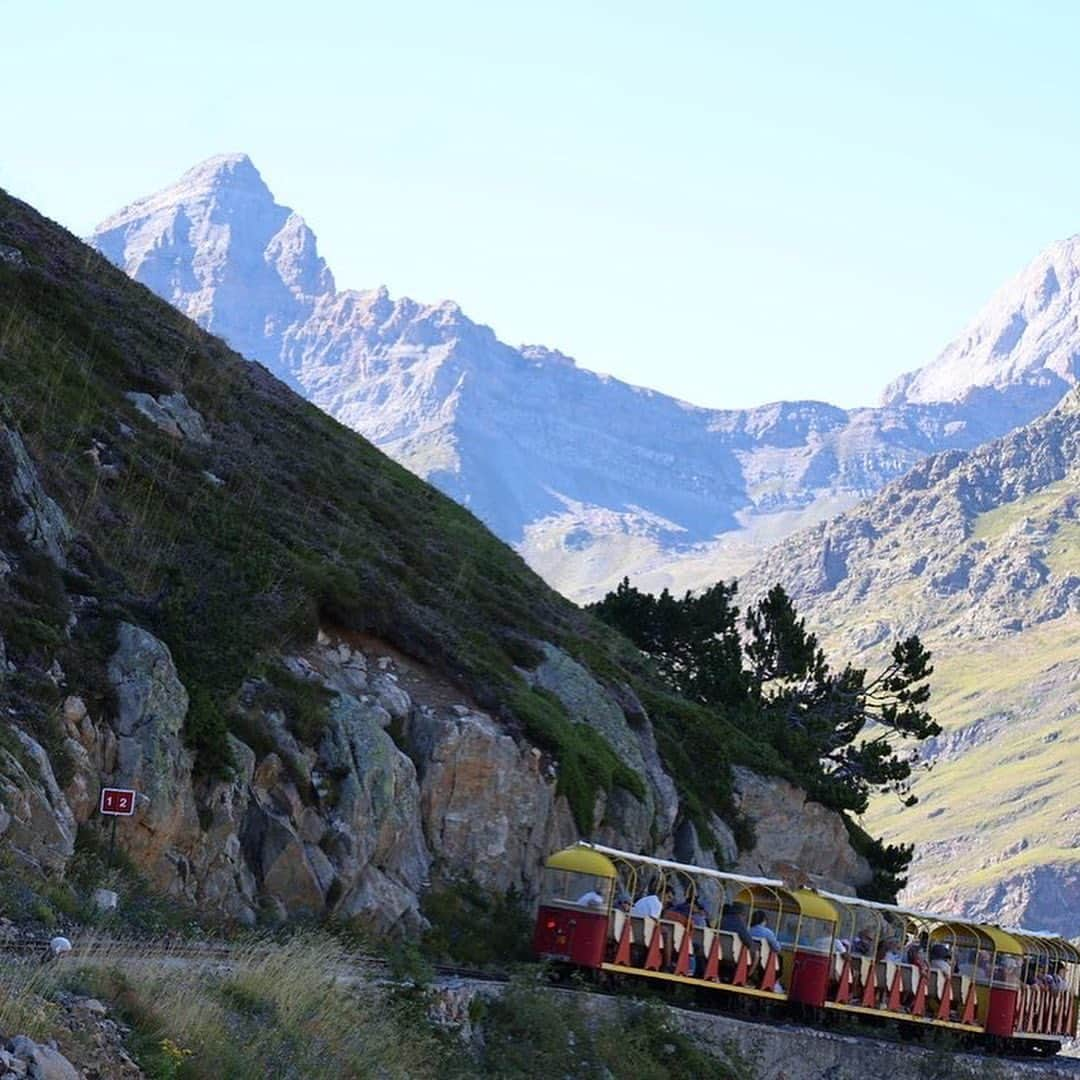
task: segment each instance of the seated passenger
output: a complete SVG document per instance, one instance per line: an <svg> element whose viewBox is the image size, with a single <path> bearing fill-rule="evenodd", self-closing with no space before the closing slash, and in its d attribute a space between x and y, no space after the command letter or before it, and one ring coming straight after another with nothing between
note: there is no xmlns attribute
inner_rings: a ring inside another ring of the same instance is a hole
<svg viewBox="0 0 1080 1080"><path fill-rule="evenodd" d="M920 973L928 974L930 966L922 944L918 941L912 941L907 948L905 956L906 963L919 969Z"/></svg>
<svg viewBox="0 0 1080 1080"><path fill-rule="evenodd" d="M1069 983L1066 970L1066 966L1064 962L1059 962L1052 977L1054 981L1054 989L1058 991L1065 991L1069 989Z"/></svg>
<svg viewBox="0 0 1080 1080"><path fill-rule="evenodd" d="M684 900L671 903L664 908L661 917L666 920L679 923L685 926L690 925L690 919L691 905L689 900Z"/></svg>
<svg viewBox="0 0 1080 1080"><path fill-rule="evenodd" d="M870 956L874 949L874 939L872 934L867 930L863 929L858 932L851 943L850 952L856 956Z"/></svg>
<svg viewBox="0 0 1080 1080"><path fill-rule="evenodd" d="M643 896L634 903L630 913L634 916L643 916L655 919L659 919L666 905L670 903L673 895L670 888L665 887L660 892L654 891Z"/></svg>
<svg viewBox="0 0 1080 1080"><path fill-rule="evenodd" d="M703 927L706 923L706 915L705 910L698 902L685 899L667 907L662 917L674 921L679 922L686 926Z"/></svg>
<svg viewBox="0 0 1080 1080"><path fill-rule="evenodd" d="M745 920L746 906L740 902L724 903L720 925L720 930L736 934L745 946L755 951L755 940L751 935Z"/></svg>
<svg viewBox="0 0 1080 1080"><path fill-rule="evenodd" d="M595 888L586 892L575 901L577 905L595 908L603 908L605 905L605 898Z"/></svg>
<svg viewBox="0 0 1080 1080"><path fill-rule="evenodd" d="M753 938L766 941L773 950L779 953L781 949L781 945L774 931L767 924L765 911L758 910L753 913L750 922L749 933Z"/></svg>
<svg viewBox="0 0 1080 1080"><path fill-rule="evenodd" d="M889 963L896 964L901 964L905 962L904 955L900 942L896 940L892 940L885 943L884 959Z"/></svg>
<svg viewBox="0 0 1080 1080"><path fill-rule="evenodd" d="M930 969L941 972L947 975L951 973L952 965L950 950L948 945L940 942L936 942L931 946L930 953Z"/></svg>

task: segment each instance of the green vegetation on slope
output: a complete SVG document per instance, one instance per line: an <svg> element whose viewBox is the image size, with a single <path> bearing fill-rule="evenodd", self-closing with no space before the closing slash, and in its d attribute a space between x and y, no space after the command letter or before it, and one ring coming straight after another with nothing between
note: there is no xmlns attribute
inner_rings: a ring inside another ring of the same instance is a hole
<svg viewBox="0 0 1080 1080"><path fill-rule="evenodd" d="M149 627L169 645L192 699L186 733L206 773L230 768L225 732L234 721L234 698L244 678L266 667L260 658L312 637L320 620L375 634L450 678L478 701L550 748L563 762L560 781L586 831L599 788L619 783L639 793L641 780L626 773L602 738L569 720L554 698L537 705L515 667L535 637L573 648L594 634L593 622L545 586L514 553L464 510L214 339L71 237L6 195L0 195L0 241L21 251L32 267L0 263L0 403L31 449L46 483L81 535L64 584L70 593L92 597L94 617L83 619L73 643L64 634L71 613L62 587L39 599L23 589L0 629L20 667L59 650L65 670L79 670L90 653L89 631L127 616ZM159 395L182 392L206 420L213 437L209 447L174 438L147 422L124 397L129 391ZM280 676L271 683L295 700L290 722L310 736L318 725L317 703L297 701Z"/></svg>
<svg viewBox="0 0 1080 1080"><path fill-rule="evenodd" d="M1075 861L1074 829L1063 809L1075 804L1075 778L1080 772L1080 735L1073 718L1080 707L1080 684L1074 678L1076 656L1080 653L1080 618L1073 616L998 641L955 644L939 663L935 681L948 731L959 734L971 729L965 744L942 758L918 780L919 805L901 815L889 799L873 804L866 824L893 840L920 839L924 863L920 871L920 896L925 903L959 888L970 891L1028 867Z"/></svg>

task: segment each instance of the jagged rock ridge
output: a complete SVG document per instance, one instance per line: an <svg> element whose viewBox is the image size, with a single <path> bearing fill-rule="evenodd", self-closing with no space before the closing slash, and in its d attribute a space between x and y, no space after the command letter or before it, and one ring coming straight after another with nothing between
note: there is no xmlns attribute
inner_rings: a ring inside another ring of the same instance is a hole
<svg viewBox="0 0 1080 1080"><path fill-rule="evenodd" d="M785 402L748 410L708 410L586 370L561 353L541 346L510 347L450 302L429 305L391 297L385 288L338 292L302 218L277 204L252 163L244 155L226 155L200 164L170 188L132 204L99 225L90 240L118 266L301 391L304 395L475 512L552 584L575 599L595 599L627 572L647 587L707 584L741 570L776 539L849 507L936 450L973 447L1041 414L1061 396L1063 378L1031 380L1022 364L1015 379L973 377L940 400L895 391L882 409L842 410L819 402ZM1061 268L1062 291L1042 313L1043 337L1057 340L1055 357L1080 344L1080 330L1064 316L1073 279Z"/></svg>

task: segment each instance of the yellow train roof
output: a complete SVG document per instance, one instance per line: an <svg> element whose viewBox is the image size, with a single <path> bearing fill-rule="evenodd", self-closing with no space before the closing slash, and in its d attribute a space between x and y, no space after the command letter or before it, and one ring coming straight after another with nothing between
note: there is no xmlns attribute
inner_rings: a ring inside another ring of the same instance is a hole
<svg viewBox="0 0 1080 1080"><path fill-rule="evenodd" d="M546 868L588 874L613 880L617 875L615 864L604 854L585 845L578 845L556 853L549 857L546 863Z"/></svg>

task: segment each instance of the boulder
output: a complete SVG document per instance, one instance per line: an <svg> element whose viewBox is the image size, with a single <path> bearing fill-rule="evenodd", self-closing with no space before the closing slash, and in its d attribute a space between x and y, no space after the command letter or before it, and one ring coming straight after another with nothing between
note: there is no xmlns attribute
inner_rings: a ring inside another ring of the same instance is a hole
<svg viewBox="0 0 1080 1080"><path fill-rule="evenodd" d="M33 1080L81 1080L80 1074L66 1057L53 1046L40 1044L23 1035L17 1035L11 1041L11 1053L17 1058L25 1062L28 1068L27 1075Z"/></svg>
<svg viewBox="0 0 1080 1080"><path fill-rule="evenodd" d="M190 405L185 395L181 393L162 395L157 398L145 393L129 392L125 396L139 412L156 426L173 437L185 439L198 445L209 445L211 441L201 414Z"/></svg>

